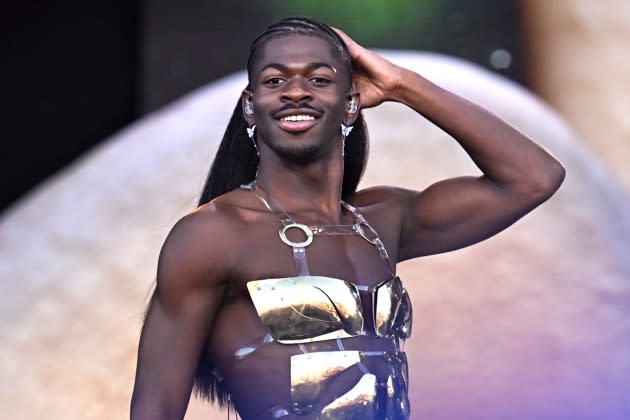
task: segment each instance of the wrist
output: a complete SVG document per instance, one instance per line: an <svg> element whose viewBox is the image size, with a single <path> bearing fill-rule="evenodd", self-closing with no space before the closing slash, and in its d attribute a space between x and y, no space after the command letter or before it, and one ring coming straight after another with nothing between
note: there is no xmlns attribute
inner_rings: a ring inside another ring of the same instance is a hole
<svg viewBox="0 0 630 420"><path fill-rule="evenodd" d="M418 100L419 95L420 95L432 86L432 83L417 73L405 68L399 68L401 69L399 77L399 81L397 87L392 92L390 100L404 104L408 106L413 106L412 103Z"/></svg>

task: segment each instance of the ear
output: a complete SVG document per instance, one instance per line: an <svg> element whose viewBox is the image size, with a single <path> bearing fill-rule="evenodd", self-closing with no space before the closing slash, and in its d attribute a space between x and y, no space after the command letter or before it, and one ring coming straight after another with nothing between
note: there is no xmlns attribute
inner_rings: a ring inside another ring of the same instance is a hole
<svg viewBox="0 0 630 420"><path fill-rule="evenodd" d="M346 97L345 120L346 125L351 125L355 122L358 117L360 109L360 95L358 91L351 91Z"/></svg>
<svg viewBox="0 0 630 420"><path fill-rule="evenodd" d="M251 91L247 89L243 90L241 100L243 115L248 124L251 125L254 123L253 95Z"/></svg>

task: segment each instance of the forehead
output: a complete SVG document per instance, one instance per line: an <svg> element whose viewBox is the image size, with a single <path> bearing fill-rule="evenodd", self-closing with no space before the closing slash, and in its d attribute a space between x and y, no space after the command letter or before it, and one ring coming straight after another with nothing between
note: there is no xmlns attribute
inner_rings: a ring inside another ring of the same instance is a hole
<svg viewBox="0 0 630 420"><path fill-rule="evenodd" d="M263 68L270 64L281 64L287 66L293 66L306 65L310 63L325 63L333 67L339 72L345 72L345 65L338 51L331 41L323 37L315 35L293 34L290 34L272 38L265 42L259 49L253 68L255 75Z"/></svg>

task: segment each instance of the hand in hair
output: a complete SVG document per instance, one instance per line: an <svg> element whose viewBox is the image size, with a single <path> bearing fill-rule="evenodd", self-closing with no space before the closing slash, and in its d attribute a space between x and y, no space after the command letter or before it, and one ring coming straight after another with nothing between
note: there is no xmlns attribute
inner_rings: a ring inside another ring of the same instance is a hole
<svg viewBox="0 0 630 420"><path fill-rule="evenodd" d="M396 92L402 82L404 69L392 63L381 56L363 47L357 43L341 30L333 28L343 40L347 46L353 62L354 77L353 81L354 87L360 94L361 108L367 108L374 107L385 101L395 100Z"/></svg>

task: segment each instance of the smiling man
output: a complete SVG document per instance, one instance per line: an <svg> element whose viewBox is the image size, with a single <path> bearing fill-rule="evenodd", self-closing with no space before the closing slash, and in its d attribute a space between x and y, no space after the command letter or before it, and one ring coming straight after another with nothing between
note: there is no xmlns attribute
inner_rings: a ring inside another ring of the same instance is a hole
<svg viewBox="0 0 630 420"><path fill-rule="evenodd" d="M562 182L565 169L542 148L490 113L359 46L345 35L309 18L288 18L269 27L252 45L248 65L249 82L230 121L207 180L198 208L175 224L161 251L155 288L141 337L131 414L134 419L183 419L193 386L202 395L220 403L233 405L243 419L406 419L410 417L406 356L399 344L411 335L411 304L401 280L395 274L396 262L465 247L496 234L549 198ZM482 171L482 176L447 179L418 192L387 186L356 190L367 156L367 132L359 109L376 106L385 101L395 101L410 107L452 135Z"/></svg>

